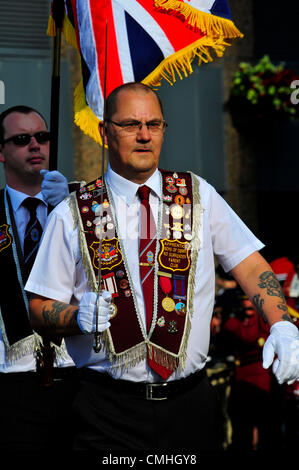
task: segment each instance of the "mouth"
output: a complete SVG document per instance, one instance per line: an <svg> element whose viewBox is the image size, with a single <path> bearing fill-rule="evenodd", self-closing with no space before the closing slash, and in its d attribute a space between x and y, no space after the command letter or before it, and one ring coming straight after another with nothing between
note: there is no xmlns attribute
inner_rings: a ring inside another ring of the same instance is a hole
<svg viewBox="0 0 299 470"><path fill-rule="evenodd" d="M135 152L140 153L150 153L152 150L149 148L139 147L141 148L137 148L136 147Z"/></svg>
<svg viewBox="0 0 299 470"><path fill-rule="evenodd" d="M40 164L45 160L43 156L39 155L35 155L31 157L27 160L30 164L31 164L35 165Z"/></svg>

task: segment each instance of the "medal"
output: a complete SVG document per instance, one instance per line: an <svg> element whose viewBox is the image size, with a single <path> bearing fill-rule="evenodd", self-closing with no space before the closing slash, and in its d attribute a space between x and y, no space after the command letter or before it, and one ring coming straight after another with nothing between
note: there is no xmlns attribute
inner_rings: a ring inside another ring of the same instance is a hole
<svg viewBox="0 0 299 470"><path fill-rule="evenodd" d="M175 304L173 300L169 297L166 296L162 301L162 306L164 310L168 312L172 312L175 308Z"/></svg>
<svg viewBox="0 0 299 470"><path fill-rule="evenodd" d="M113 303L111 303L109 307L109 309L111 313L110 320L114 318L117 314L117 306Z"/></svg>
<svg viewBox="0 0 299 470"><path fill-rule="evenodd" d="M184 214L184 210L181 206L176 204L176 205L173 206L170 211L173 218L174 219L180 219L182 218Z"/></svg>
<svg viewBox="0 0 299 470"><path fill-rule="evenodd" d="M175 305L175 309L176 313L180 316L184 316L186 313L186 307L185 303L184 303L180 301L181 302L179 302Z"/></svg>
<svg viewBox="0 0 299 470"><path fill-rule="evenodd" d="M168 184L172 184L176 182L175 181L174 177L169 176L165 178L165 180Z"/></svg>
<svg viewBox="0 0 299 470"><path fill-rule="evenodd" d="M175 184L169 184L166 186L166 190L171 193L175 193L177 192L177 188L173 185Z"/></svg>
<svg viewBox="0 0 299 470"><path fill-rule="evenodd" d="M189 193L188 192L187 188L183 186L184 187L179 187L179 193L184 196L185 196Z"/></svg>
<svg viewBox="0 0 299 470"><path fill-rule="evenodd" d="M159 277L159 284L162 290L165 295L165 297L162 301L162 306L164 310L168 312L172 312L175 308L175 302L166 294L170 293L172 288L171 283L171 279L162 275L162 276Z"/></svg>
<svg viewBox="0 0 299 470"><path fill-rule="evenodd" d="M185 203L185 199L182 195L179 195L175 196L174 202L179 205L183 205Z"/></svg>

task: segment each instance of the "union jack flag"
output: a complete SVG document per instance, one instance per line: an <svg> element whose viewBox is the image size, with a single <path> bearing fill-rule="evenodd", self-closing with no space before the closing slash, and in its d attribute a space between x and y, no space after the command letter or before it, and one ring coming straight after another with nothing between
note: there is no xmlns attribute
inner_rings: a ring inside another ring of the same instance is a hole
<svg viewBox="0 0 299 470"><path fill-rule="evenodd" d="M87 134L101 144L97 123L103 119L105 60L105 32L107 27L106 87L107 95L115 88L123 83L134 81L140 81L152 86L159 86L163 78L173 85L177 77L182 78L192 72L192 62L197 58L198 65L212 61L212 51L219 57L222 56L226 46L230 45L226 40L242 36L232 21L229 7L226 0L64 0L65 14L63 29L66 40L79 49L81 60L82 79L75 92L75 122ZM55 23L50 15L48 33L55 36Z"/></svg>

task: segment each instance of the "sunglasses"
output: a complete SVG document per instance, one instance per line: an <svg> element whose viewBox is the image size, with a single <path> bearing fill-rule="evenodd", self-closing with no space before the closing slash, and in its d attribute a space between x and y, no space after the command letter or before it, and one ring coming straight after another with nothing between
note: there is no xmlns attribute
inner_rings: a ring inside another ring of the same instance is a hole
<svg viewBox="0 0 299 470"><path fill-rule="evenodd" d="M6 139L2 142L3 145L9 142L14 142L12 143L16 146L20 146L20 147L28 145L31 141L32 137L34 137L36 141L40 144L43 144L50 141L50 132L46 131L41 131L32 135L28 133L21 134L15 135Z"/></svg>

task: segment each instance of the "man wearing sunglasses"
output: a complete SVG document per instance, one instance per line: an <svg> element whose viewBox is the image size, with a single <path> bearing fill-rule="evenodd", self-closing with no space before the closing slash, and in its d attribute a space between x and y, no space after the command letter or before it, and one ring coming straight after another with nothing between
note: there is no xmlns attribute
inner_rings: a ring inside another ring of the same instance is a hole
<svg viewBox="0 0 299 470"><path fill-rule="evenodd" d="M166 126L160 101L152 89L140 83L128 83L113 91L107 98L105 122L100 123L100 131L109 149L109 165L104 184L100 177L60 204L52 213L34 266L25 288L33 294L30 304L31 322L41 332L53 332L66 337L67 347L77 366L83 369L83 384L74 404L81 420L76 442L76 450L120 450L135 449L175 450L190 449L197 451L217 449L218 419L217 399L205 372L209 343L210 325L215 295L215 255L225 271L230 271L272 325L265 356L264 366L269 368L276 352L280 359L275 371L280 382L297 379L299 372L296 356L299 348L298 330L290 320L280 287L269 265L258 252L263 246L212 187L203 179L190 173L158 169L159 157L163 143ZM100 346L94 341L94 333L100 334ZM39 268L48 260L45 272Z"/></svg>
<svg viewBox="0 0 299 470"><path fill-rule="evenodd" d="M1 451L28 451L50 449L56 440L61 420L68 415L69 410L66 405L70 399L75 371L73 362L67 353L64 344L59 341L55 346L47 341L48 353L54 356L54 370L51 372L51 357L45 361L43 345L40 337L33 332L28 317L28 298L23 288L32 266L47 217L52 207L49 202L55 205L68 194L67 180L57 172L48 172L50 137L45 120L39 112L27 106L14 106L0 114L0 160L3 165L6 182L5 188L0 191L0 259L1 271L0 294L0 388L1 392L0 417L2 432L0 443ZM53 377L44 374L46 364L50 366L49 372Z"/></svg>

